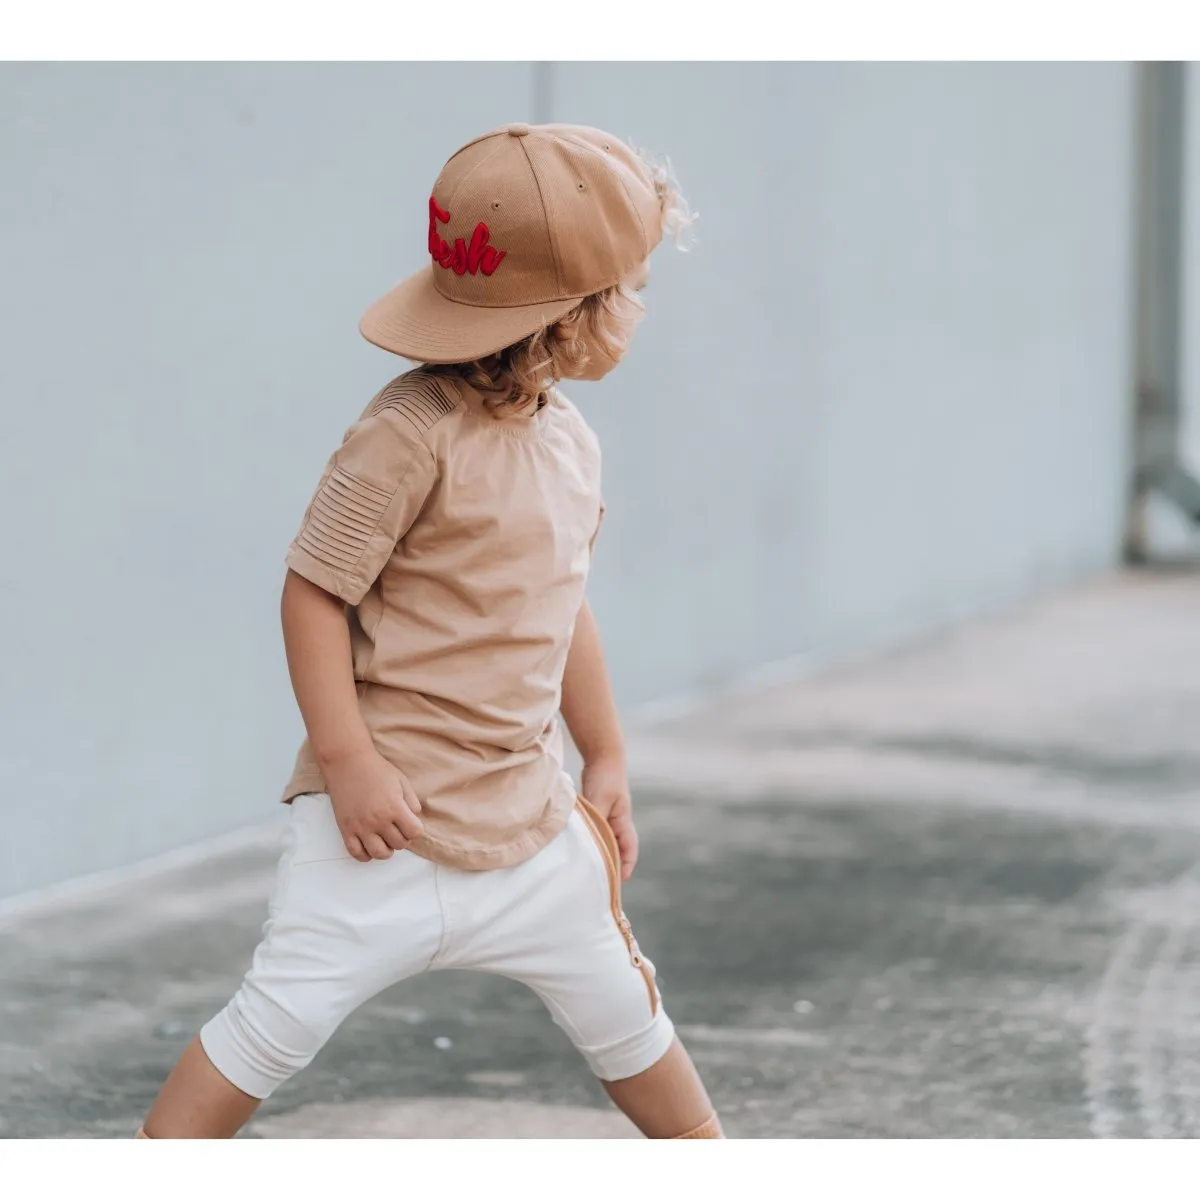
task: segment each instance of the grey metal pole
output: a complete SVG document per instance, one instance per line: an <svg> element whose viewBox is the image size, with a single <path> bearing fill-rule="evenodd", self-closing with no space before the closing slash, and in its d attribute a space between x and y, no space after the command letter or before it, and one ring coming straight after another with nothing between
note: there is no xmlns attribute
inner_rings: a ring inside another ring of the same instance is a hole
<svg viewBox="0 0 1200 1200"><path fill-rule="evenodd" d="M1179 450L1181 418L1180 384L1186 75L1186 64L1178 62L1138 64L1137 182L1137 237L1135 403L1133 479L1126 547L1127 560L1144 563L1150 555L1145 528L1146 497L1155 490L1181 508L1192 521L1200 523L1200 483L1183 466Z"/></svg>

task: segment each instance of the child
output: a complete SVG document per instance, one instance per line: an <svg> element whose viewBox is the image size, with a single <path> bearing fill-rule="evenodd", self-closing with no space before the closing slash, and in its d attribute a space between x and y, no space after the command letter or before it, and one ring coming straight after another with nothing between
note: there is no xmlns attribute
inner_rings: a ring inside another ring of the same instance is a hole
<svg viewBox="0 0 1200 1200"><path fill-rule="evenodd" d="M623 745L596 623L583 593L602 513L599 444L577 411L553 386L560 378L600 379L620 361L639 316L649 254L687 212L666 174L603 132L583 127L510 125L468 144L450 160L435 184L427 215L431 265L375 303L360 325L367 340L422 365L379 392L329 462L288 555L281 617L291 677L308 735L285 793L290 824L263 940L237 995L185 1051L146 1118L143 1137L232 1137L276 1086L307 1065L344 1018L375 993L420 971L473 968L522 980L538 994L619 1106L648 1138L721 1138L711 1102L663 1007L653 972L622 913L620 889L638 860ZM583 758L582 799L563 772L559 710Z"/></svg>

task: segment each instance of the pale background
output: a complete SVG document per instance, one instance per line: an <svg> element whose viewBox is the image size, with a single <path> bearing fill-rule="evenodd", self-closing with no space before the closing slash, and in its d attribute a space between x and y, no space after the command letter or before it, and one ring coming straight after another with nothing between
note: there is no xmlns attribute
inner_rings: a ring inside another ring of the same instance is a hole
<svg viewBox="0 0 1200 1200"><path fill-rule="evenodd" d="M595 124L671 156L701 221L695 251L657 255L647 318L628 364L609 381L573 392L605 444L608 515L593 588L620 697L632 714L785 663L820 662L878 647L1102 571L1118 563L1130 451L1134 73L1130 65L471 64L309 65L4 65L0 66L0 354L3 668L0 672L0 897L136 861L270 816L300 737L277 625L283 555L326 456L371 394L404 365L360 341L355 322L367 302L424 261L425 198L443 160L463 141L504 121L553 119ZM1191 122L1189 179L1200 196L1199 121ZM1195 536L1165 513L1158 536L1177 545ZM1187 245L1189 279L1200 280L1200 239ZM1189 345L1200 346L1200 314L1189 304Z"/></svg>

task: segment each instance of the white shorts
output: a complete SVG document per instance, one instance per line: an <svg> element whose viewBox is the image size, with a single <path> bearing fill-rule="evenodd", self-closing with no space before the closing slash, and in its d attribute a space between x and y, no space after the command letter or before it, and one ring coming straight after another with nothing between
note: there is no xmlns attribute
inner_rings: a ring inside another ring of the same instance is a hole
<svg viewBox="0 0 1200 1200"><path fill-rule="evenodd" d="M261 1099L310 1062L341 1022L362 1003L394 983L431 969L472 969L508 976L532 987L601 1080L625 1079L651 1067L670 1047L675 1031L662 1007L652 964L641 955L621 908L616 845L608 825L581 801L563 833L532 858L511 868L472 872L439 865L403 851L386 860L358 863L345 849L328 796L308 795L295 798L263 938L237 995L200 1032L201 1045L216 1068L240 1090Z"/></svg>

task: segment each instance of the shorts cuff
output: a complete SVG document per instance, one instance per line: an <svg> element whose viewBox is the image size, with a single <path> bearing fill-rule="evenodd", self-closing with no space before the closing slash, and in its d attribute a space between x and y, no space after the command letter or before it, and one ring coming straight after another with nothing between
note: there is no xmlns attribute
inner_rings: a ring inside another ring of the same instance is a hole
<svg viewBox="0 0 1200 1200"><path fill-rule="evenodd" d="M636 1034L606 1046L581 1048L581 1052L594 1074L603 1081L614 1082L632 1077L650 1068L666 1054L675 1039L675 1030L672 1021L661 1007L651 1023Z"/></svg>
<svg viewBox="0 0 1200 1200"><path fill-rule="evenodd" d="M241 1050L229 1011L225 1008L200 1029L199 1038L202 1049L216 1070L233 1086L256 1100L266 1100L284 1079L256 1069L246 1061L247 1055Z"/></svg>

